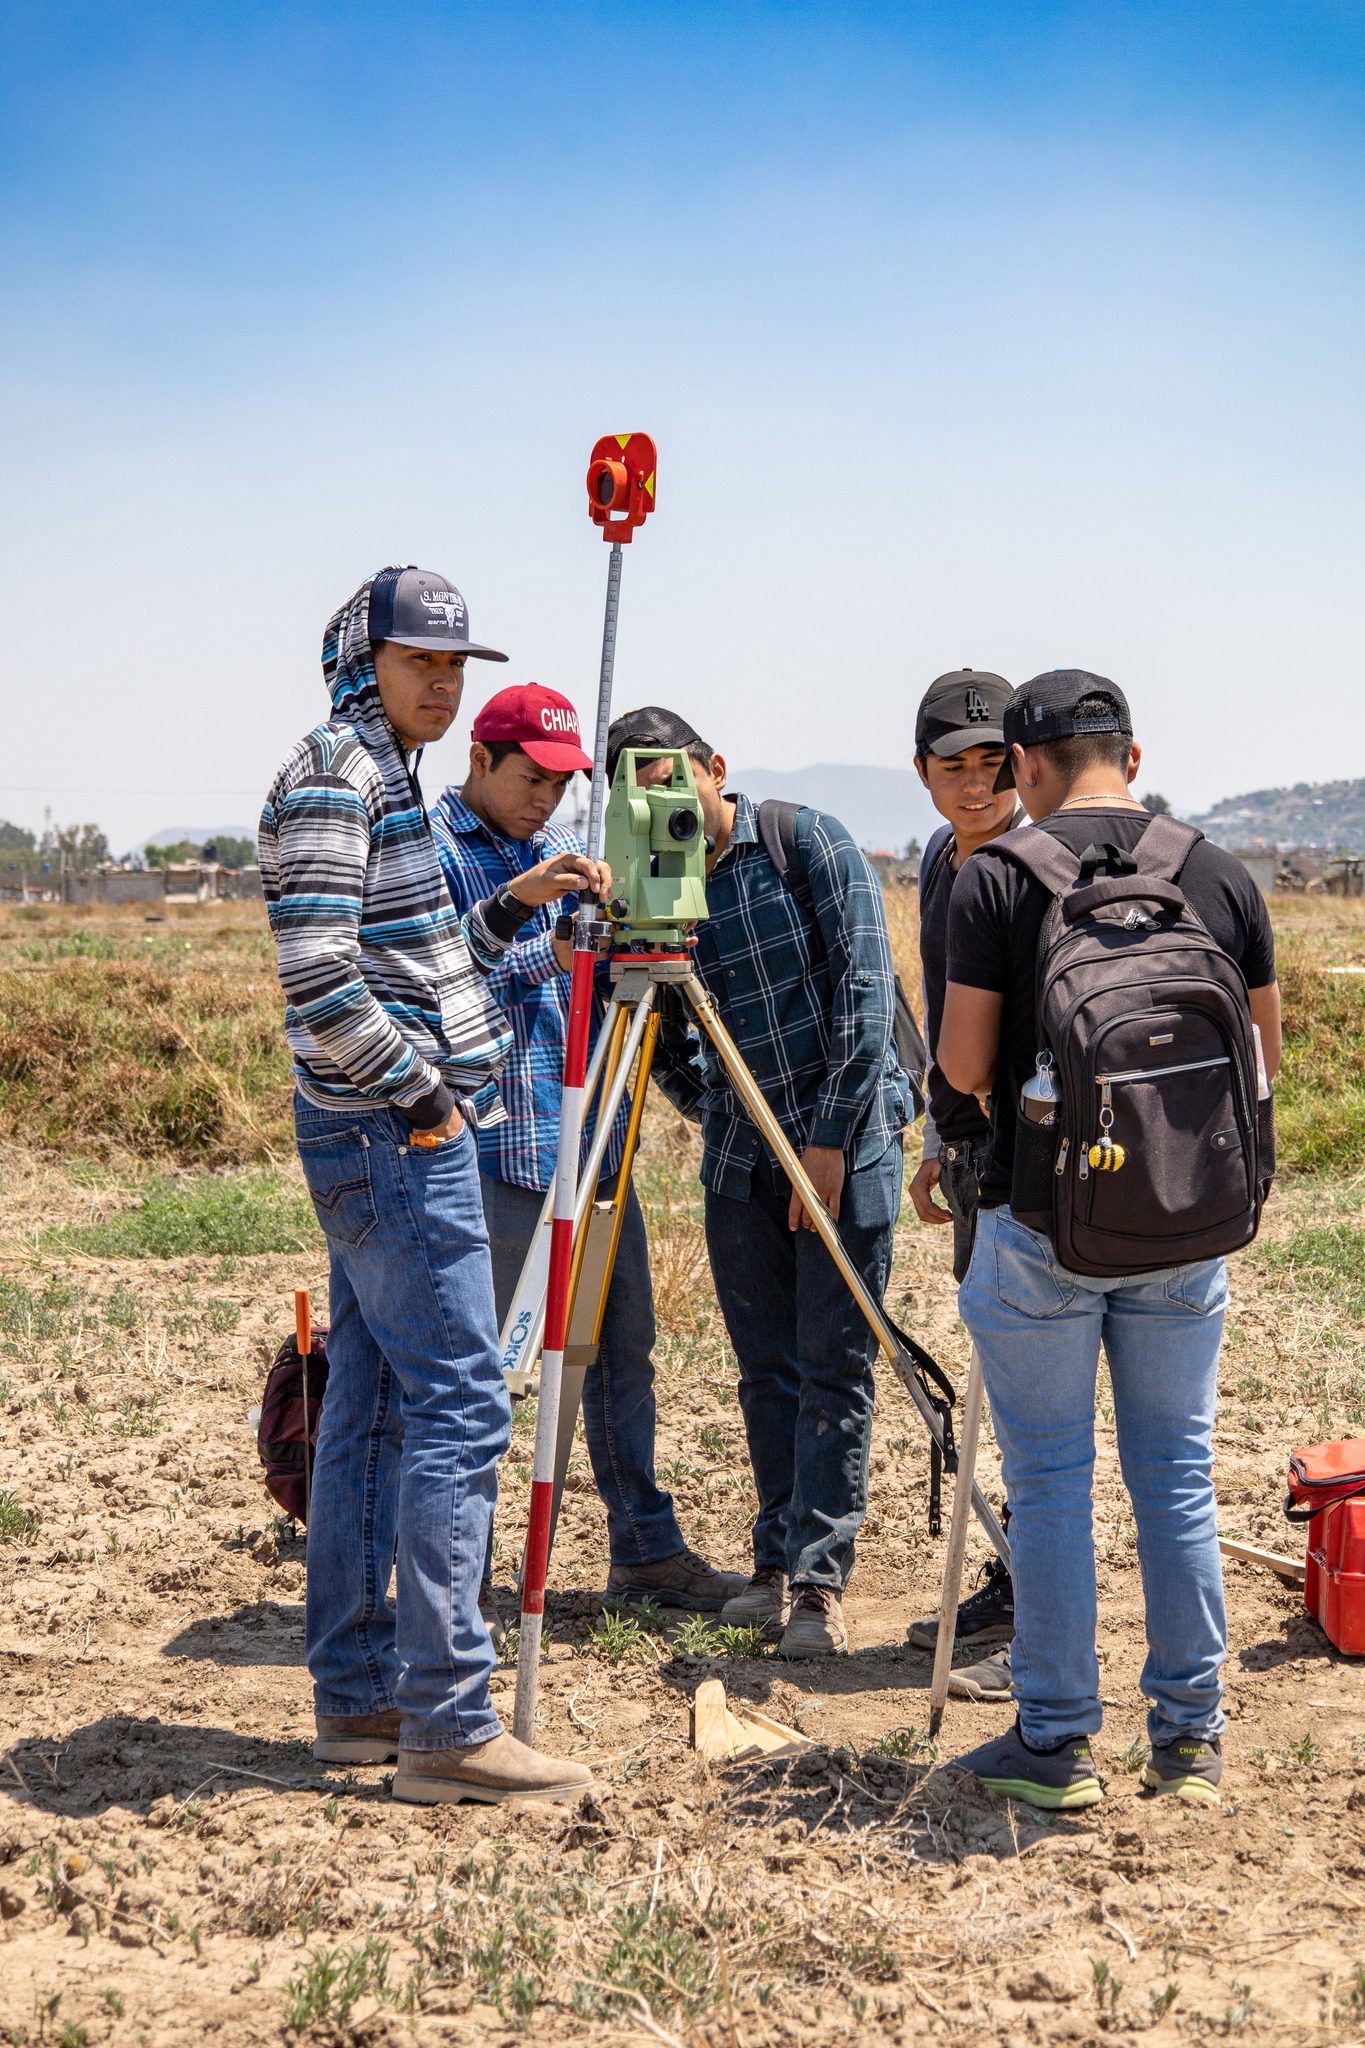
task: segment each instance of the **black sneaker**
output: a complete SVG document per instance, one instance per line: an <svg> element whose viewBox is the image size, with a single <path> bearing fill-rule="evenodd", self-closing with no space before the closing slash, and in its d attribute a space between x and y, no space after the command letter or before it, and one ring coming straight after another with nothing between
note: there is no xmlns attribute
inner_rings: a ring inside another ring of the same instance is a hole
<svg viewBox="0 0 1365 2048"><path fill-rule="evenodd" d="M1185 1737L1168 1744L1154 1745L1141 1776L1141 1784L1154 1794L1172 1794L1190 1803L1216 1805L1221 1803L1220 1785L1222 1773L1221 1746L1219 1740Z"/></svg>
<svg viewBox="0 0 1365 2048"><path fill-rule="evenodd" d="M979 1589L959 1606L954 1639L964 1645L976 1646L1011 1639L1014 1632L1014 1604L1012 1580L1008 1569L999 1558L992 1557L982 1569ZM938 1615L912 1622L907 1629L908 1640L913 1646L932 1652L937 1644Z"/></svg>
<svg viewBox="0 0 1365 2048"><path fill-rule="evenodd" d="M1073 1735L1046 1749L1033 1749L1023 1741L1017 1722L1010 1732L950 1761L944 1768L972 1774L986 1790L1050 1811L1072 1811L1089 1807L1101 1801L1104 1791L1097 1777L1087 1735Z"/></svg>

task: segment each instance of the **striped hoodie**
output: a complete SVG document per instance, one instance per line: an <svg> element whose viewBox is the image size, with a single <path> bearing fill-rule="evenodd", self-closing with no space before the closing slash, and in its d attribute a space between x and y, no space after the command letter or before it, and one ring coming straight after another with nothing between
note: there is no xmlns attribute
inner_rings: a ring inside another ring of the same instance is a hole
<svg viewBox="0 0 1365 2048"><path fill-rule="evenodd" d="M263 888L286 1001L285 1029L301 1094L326 1109L359 1100L396 1109L416 1128L430 1128L445 1120L458 1097L468 1102L483 1124L504 1118L494 1081L512 1043L512 1031L483 980L532 912L503 888L459 918L446 889L415 774L383 710L368 633L371 578L331 617L323 638L322 665L333 714L294 746L270 788L259 824L259 851Z"/></svg>

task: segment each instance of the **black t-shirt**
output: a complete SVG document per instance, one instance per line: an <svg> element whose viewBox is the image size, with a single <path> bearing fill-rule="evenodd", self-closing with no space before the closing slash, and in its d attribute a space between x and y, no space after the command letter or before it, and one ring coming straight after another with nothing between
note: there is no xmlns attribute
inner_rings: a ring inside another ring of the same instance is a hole
<svg viewBox="0 0 1365 2048"><path fill-rule="evenodd" d="M992 841L966 862L952 889L949 920L947 980L1003 994L1001 1036L991 1108L991 1142L980 1198L986 1207L1009 1201L1019 1091L1036 1064L1036 979L1039 939L1050 896L1043 885L1012 862L997 856ZM1242 862L1205 839L1191 850L1178 881L1184 894L1216 942L1240 968L1249 988L1265 987L1275 980L1273 936L1265 900ZM1096 808L1055 815L1033 829L1047 830L1078 857L1092 844L1112 844L1130 853L1148 824L1147 814L1121 807Z"/></svg>
<svg viewBox="0 0 1365 2048"><path fill-rule="evenodd" d="M932 1057L941 1030L947 975L949 905L958 871L951 825L944 825L935 832L925 849L920 867L920 944L927 1042L931 1058L927 1084L929 1111L940 1139L945 1143L983 1142L989 1134L989 1123L977 1098L952 1088ZM1022 812L1016 814L1016 824L1024 817Z"/></svg>

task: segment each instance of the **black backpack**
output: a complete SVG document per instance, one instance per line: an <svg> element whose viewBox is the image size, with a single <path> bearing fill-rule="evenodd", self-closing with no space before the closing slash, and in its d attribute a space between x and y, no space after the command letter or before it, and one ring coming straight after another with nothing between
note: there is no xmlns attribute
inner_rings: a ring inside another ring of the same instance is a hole
<svg viewBox="0 0 1365 2048"><path fill-rule="evenodd" d="M812 909L813 901L803 856L797 840L795 822L800 811L807 807L781 800L766 800L758 806L756 816L761 843L785 887L806 912ZM928 1056L923 1036L898 974L894 976L894 1013L892 1041L899 1063L910 1081L913 1103L912 1121L922 1115L925 1107L925 1084Z"/></svg>
<svg viewBox="0 0 1365 2048"><path fill-rule="evenodd" d="M1239 969L1211 936L1177 884L1183 864L1202 833L1167 816L1152 817L1131 855L1110 846L1092 846L1079 858L1044 829L1015 833L993 842L992 851L1018 863L1053 894L1038 943L1036 1010L1040 1069L1050 1068L1062 1099L1050 1124L1018 1115L1011 1208L1022 1223L1049 1236L1063 1267L1104 1278L1158 1270L1233 1252L1254 1238L1273 1167L1271 1103L1258 1100L1257 1064L1246 985Z"/></svg>

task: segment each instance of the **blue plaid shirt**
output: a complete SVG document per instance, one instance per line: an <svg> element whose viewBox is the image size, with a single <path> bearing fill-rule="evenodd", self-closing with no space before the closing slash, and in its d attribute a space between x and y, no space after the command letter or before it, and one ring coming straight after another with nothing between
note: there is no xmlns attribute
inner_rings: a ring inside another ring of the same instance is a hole
<svg viewBox="0 0 1365 2048"><path fill-rule="evenodd" d="M874 873L842 824L824 813L803 807L794 828L811 896L805 908L778 873L759 839L755 805L739 793L730 841L707 881L708 920L698 927L695 963L725 1023L792 1145L838 1147L852 1168L874 1162L913 1116L909 1084L893 1050L894 979L882 894ZM701 1181L719 1193L744 1199L763 1143L711 1051L674 1027L662 1033L655 1069L670 1098L687 1114L700 1116L705 1141Z"/></svg>
<svg viewBox="0 0 1365 2048"><path fill-rule="evenodd" d="M551 939L557 914L576 907L575 897L534 910L513 943L488 973L485 984L510 1021L514 1045L498 1077L498 1090L508 1113L507 1120L479 1129L480 1168L492 1178L542 1192L550 1185L556 1164L569 997L569 977L555 958ZM429 820L446 883L458 915L489 897L498 886L556 852L583 852L583 843L570 828L549 824L528 841L506 838L488 827L450 786L432 808ZM629 1104L623 1101L603 1164L604 1177L620 1164ZM584 1135L587 1144L593 1127L591 1117Z"/></svg>

